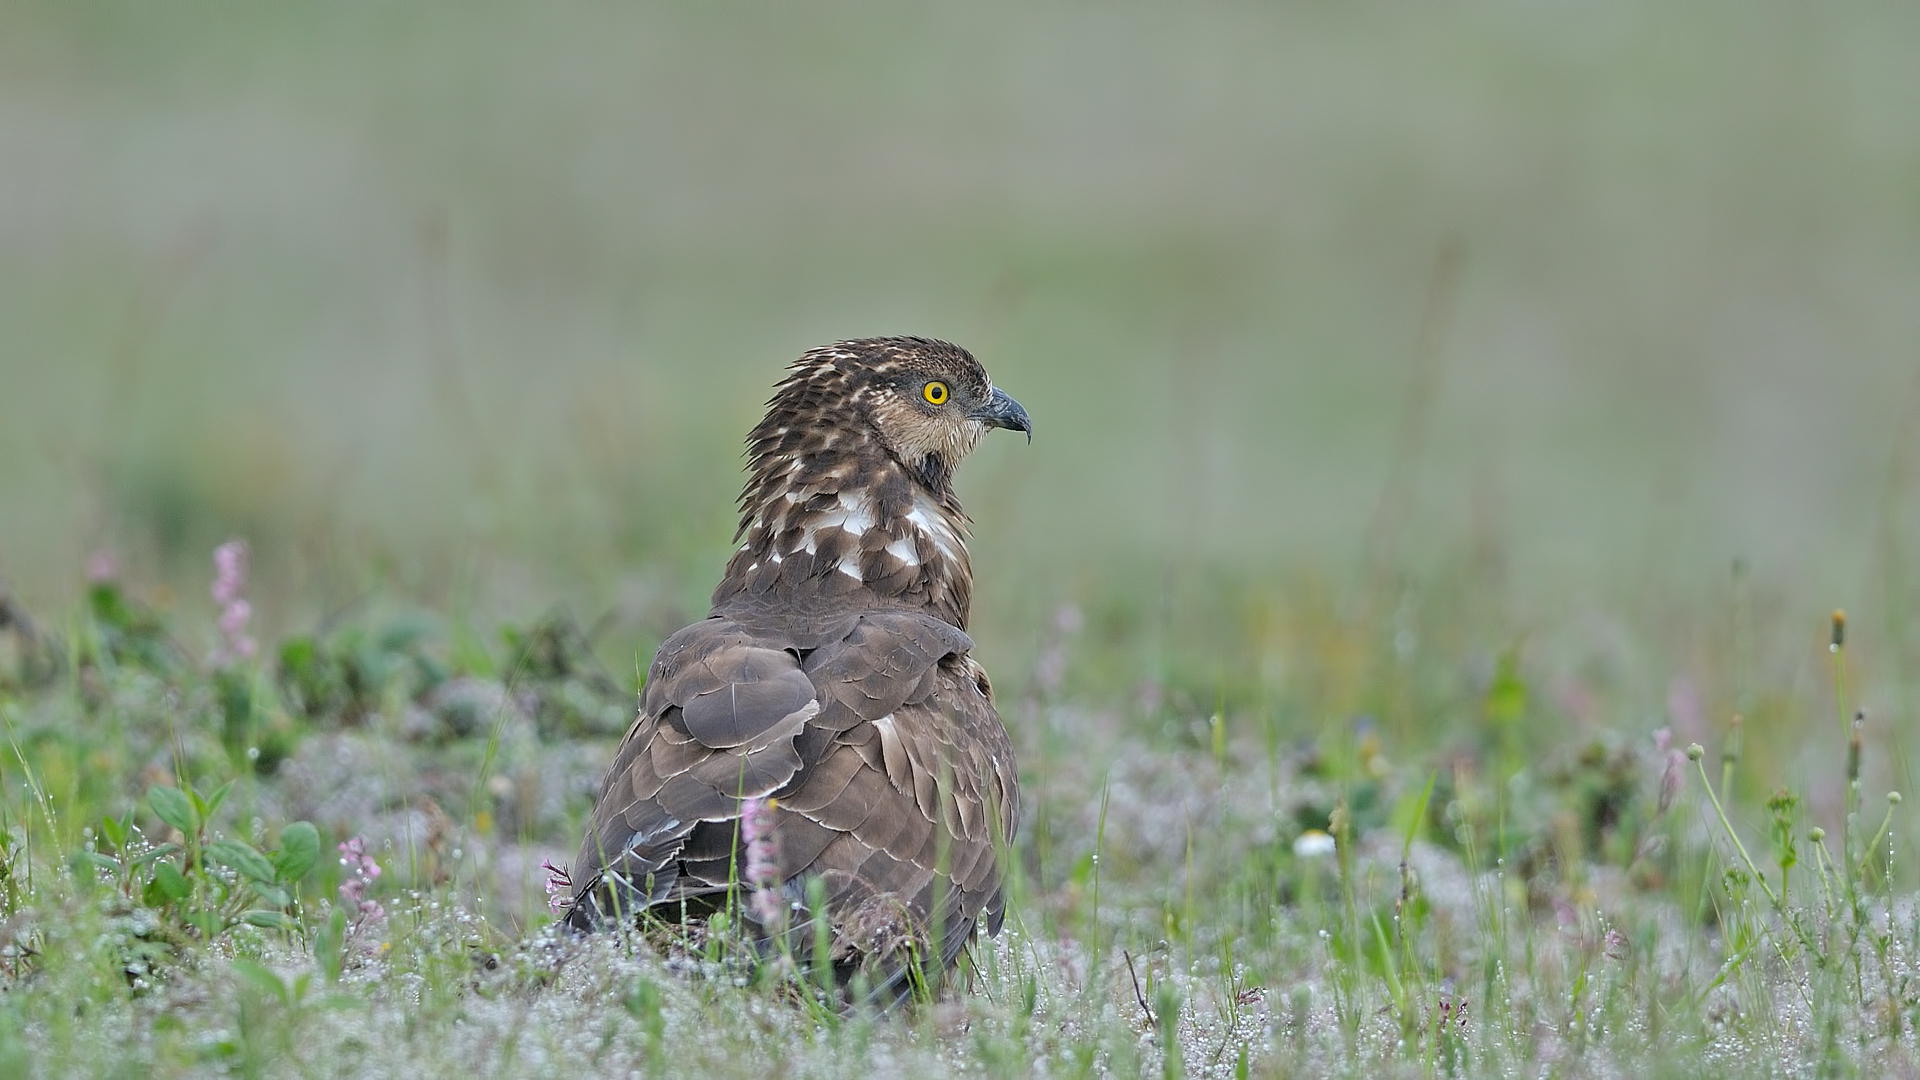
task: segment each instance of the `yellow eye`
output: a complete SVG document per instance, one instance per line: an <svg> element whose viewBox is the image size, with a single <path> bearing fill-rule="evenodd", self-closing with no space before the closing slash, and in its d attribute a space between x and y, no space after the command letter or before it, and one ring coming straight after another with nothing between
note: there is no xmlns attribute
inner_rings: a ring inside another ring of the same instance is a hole
<svg viewBox="0 0 1920 1080"><path fill-rule="evenodd" d="M938 405L944 404L949 396L949 389L943 381L934 380L927 383L923 390L923 396L928 403Z"/></svg>

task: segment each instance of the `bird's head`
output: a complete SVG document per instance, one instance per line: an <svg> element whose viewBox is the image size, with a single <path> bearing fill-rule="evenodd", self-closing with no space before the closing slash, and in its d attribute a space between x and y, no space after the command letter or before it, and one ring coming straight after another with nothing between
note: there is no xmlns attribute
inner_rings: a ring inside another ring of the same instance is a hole
<svg viewBox="0 0 1920 1080"><path fill-rule="evenodd" d="M1031 433L1031 423L1023 406L992 384L984 368L967 350L939 340L905 337L850 340L811 350L795 363L770 402L767 418L752 436L753 452L801 449L806 441L823 440L828 450L840 438L869 434L922 483L936 490L944 488L961 459L973 451L992 427Z"/></svg>
<svg viewBox="0 0 1920 1080"><path fill-rule="evenodd" d="M965 540L967 520L951 482L953 471L993 427L1032 432L1027 413L1016 401L992 385L981 365L963 348L930 339L898 337L851 340L811 350L792 366L775 391L766 415L749 435L749 477L741 494L740 543L714 596L715 609L808 612L823 604L831 611L843 611L863 593L868 601L920 607L964 630L972 582Z"/></svg>

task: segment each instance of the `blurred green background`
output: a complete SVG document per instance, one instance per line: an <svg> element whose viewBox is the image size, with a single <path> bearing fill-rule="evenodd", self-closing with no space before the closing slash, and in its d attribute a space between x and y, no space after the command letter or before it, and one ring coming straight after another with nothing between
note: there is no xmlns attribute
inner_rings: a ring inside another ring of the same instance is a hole
<svg viewBox="0 0 1920 1080"><path fill-rule="evenodd" d="M0 5L0 575L33 605L70 604L97 550L188 612L201 609L215 542L250 538L269 632L382 590L483 617L520 617L560 600L624 626L659 627L699 612L728 548L743 436L782 365L809 346L848 336L919 332L968 345L1036 418L1035 442L993 438L960 476L977 532L978 617L988 661L1019 666L1063 602L1149 609L1193 585L1197 617L1248 587L1345 589L1376 549L1404 570L1469 563L1522 609L1719 594L1736 557L1808 610L1883 605L1904 624L1914 513L1915 378L1920 357L1920 8L1775 4L1184 5L982 4L68 4ZM602 641L616 655L648 641L634 630Z"/></svg>

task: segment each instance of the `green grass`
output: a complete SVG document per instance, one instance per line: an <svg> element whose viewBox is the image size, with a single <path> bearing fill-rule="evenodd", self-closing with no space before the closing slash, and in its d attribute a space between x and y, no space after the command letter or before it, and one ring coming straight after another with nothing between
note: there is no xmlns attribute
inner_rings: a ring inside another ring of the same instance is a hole
<svg viewBox="0 0 1920 1080"><path fill-rule="evenodd" d="M1061 611L1042 632L1033 670L1003 673L1003 709L1020 747L1025 803L1006 933L974 950L966 982L929 1006L888 1017L804 1007L771 976L696 947L555 934L541 891L541 859L565 860L631 698L565 616L491 636L417 613L370 614L276 644L268 661L209 670L191 637L117 583L95 585L87 609L15 634L0 700L9 760L0 769L0 823L5 829L0 1055L37 1075L230 1071L250 1075L373 1075L413 1070L538 1073L564 1067L626 1073L1098 1075L1885 1074L1915 1065L1920 925L1903 810L1881 779L1900 769L1890 724L1850 721L1855 702L1887 693L1886 673L1773 626L1738 626L1753 655L1687 664L1652 708L1631 659L1577 626L1537 626L1521 641L1450 593L1491 585L1401 579L1384 614L1362 599L1320 606L1300 587L1239 600L1246 621L1228 630L1286 659L1285 669L1166 643L1175 628L1099 607ZM335 844L362 835L384 870L368 892L385 913L368 919L343 896ZM315 823L325 855L310 872L296 855L296 820ZM1713 702L1726 693L1758 703L1735 737ZM1116 696L1113 671L1139 665L1148 640L1158 667ZM1762 766L1801 745L1799 766Z"/></svg>

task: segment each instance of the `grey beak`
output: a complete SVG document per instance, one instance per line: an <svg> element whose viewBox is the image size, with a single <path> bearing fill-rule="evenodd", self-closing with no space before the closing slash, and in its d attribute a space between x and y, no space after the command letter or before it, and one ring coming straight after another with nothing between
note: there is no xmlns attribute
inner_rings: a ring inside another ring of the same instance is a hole
<svg viewBox="0 0 1920 1080"><path fill-rule="evenodd" d="M970 418L994 427L1021 431L1027 434L1030 443L1032 435L1031 423L1026 411L1017 401L1000 389L994 388L987 400L970 414Z"/></svg>

